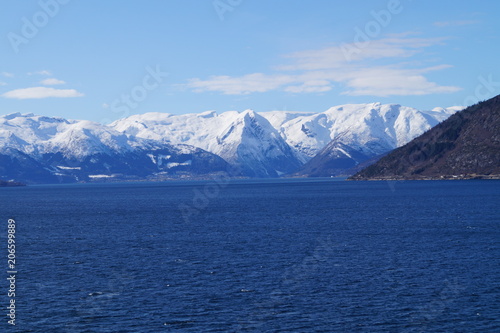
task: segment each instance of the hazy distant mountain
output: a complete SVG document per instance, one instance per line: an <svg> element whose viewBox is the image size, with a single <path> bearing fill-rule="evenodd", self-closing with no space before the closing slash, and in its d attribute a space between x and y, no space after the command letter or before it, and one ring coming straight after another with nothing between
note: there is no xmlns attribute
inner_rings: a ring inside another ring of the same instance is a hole
<svg viewBox="0 0 500 333"><path fill-rule="evenodd" d="M407 144L382 158L376 163L356 174L352 179L412 179L469 178L478 177L483 178L500 177L500 95L486 101L475 105L453 115L443 122Z"/></svg>

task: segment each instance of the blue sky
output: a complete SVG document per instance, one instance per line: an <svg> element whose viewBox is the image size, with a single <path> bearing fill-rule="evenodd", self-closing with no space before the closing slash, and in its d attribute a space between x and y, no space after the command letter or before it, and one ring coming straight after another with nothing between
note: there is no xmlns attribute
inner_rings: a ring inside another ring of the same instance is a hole
<svg viewBox="0 0 500 333"><path fill-rule="evenodd" d="M164 0L139 1L55 0L26 1L4 0L0 17L0 114L19 112L107 122L129 115L150 112L183 113L253 109L257 111L290 110L320 112L339 104L376 102L401 104L422 109L468 104L500 94L500 67L497 62L500 51L500 2L492 0L464 1L391 0L379 1L289 0Z"/></svg>

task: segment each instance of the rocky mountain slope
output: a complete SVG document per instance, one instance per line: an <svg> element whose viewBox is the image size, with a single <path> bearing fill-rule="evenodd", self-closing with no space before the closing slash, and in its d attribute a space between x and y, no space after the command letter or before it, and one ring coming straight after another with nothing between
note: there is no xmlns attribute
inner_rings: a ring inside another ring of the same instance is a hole
<svg viewBox="0 0 500 333"><path fill-rule="evenodd" d="M394 151L352 177L356 180L371 179L422 179L463 178L500 178L500 95L491 99L472 106L453 115L443 122L402 147Z"/></svg>

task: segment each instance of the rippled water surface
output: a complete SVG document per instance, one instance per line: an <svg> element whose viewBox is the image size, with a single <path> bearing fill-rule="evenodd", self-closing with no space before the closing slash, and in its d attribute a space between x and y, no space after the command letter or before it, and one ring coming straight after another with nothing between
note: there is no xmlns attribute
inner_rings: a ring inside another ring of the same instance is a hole
<svg viewBox="0 0 500 333"><path fill-rule="evenodd" d="M1 328L22 332L500 332L500 181L449 181L353 182L318 179L311 180L237 181L225 186L207 182L191 182L38 186L0 189L0 219L4 220L0 243L6 258L7 218L16 219L17 255L16 328L12 330L3 314ZM4 281L0 307L6 309L8 284Z"/></svg>

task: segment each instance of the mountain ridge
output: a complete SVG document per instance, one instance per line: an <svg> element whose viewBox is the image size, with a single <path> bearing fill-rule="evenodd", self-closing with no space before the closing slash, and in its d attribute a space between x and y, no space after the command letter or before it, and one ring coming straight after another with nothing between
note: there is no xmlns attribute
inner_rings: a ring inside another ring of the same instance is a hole
<svg viewBox="0 0 500 333"><path fill-rule="evenodd" d="M364 156L352 161L357 164L385 153L405 143L448 117L462 107L436 108L430 111L420 111L416 109L395 104L368 103L340 105L318 113L294 111L271 111L258 113L252 110L246 110L242 112L229 111L218 114L214 111L192 114L175 115L158 113L150 113L135 115L115 121L110 126L121 132L149 139L167 139L172 143L186 143L203 149L223 157L226 161L242 166L247 175L265 177L296 173L301 166L309 161L333 140L338 140L342 136L341 143ZM256 144L256 135L244 137L241 133L252 132L249 122L244 122L245 117L255 119L255 125L269 134ZM266 150L270 147L274 148L272 155Z"/></svg>
<svg viewBox="0 0 500 333"><path fill-rule="evenodd" d="M0 177L6 180L11 179L39 182L61 182L121 179L162 179L170 177L204 177L213 173L229 172L231 176L258 177L280 177L297 171L327 146L335 146L336 152L359 152L361 157L349 162L358 165L364 160L388 151L434 125L454 112L456 108L439 109L423 111L394 104L369 103L337 106L320 113L274 111L258 113L252 110L222 112L208 111L196 114L175 115L166 113L149 113L130 116L105 125L86 120L74 120L30 114L14 113L0 117ZM338 142L337 147L330 142Z"/></svg>

